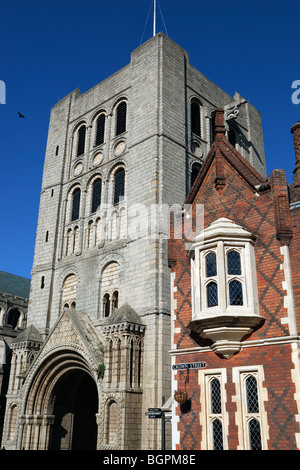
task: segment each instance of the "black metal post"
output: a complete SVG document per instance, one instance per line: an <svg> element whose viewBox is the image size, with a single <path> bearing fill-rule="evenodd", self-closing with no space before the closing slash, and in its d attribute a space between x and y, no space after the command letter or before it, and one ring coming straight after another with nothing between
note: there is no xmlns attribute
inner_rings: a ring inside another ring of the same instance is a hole
<svg viewBox="0 0 300 470"><path fill-rule="evenodd" d="M161 416L162 422L162 429L161 444L162 450L165 450L165 414L162 410Z"/></svg>

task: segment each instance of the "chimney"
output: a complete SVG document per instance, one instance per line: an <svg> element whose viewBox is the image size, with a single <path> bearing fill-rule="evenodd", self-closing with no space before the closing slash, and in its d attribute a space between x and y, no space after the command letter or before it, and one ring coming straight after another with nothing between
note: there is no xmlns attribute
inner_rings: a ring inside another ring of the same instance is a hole
<svg viewBox="0 0 300 470"><path fill-rule="evenodd" d="M296 164L295 168L293 172L294 173L293 182L293 187L299 191L300 191L300 121L297 122L297 123L293 125L291 129L291 133L293 134L294 143L294 147L296 160Z"/></svg>
<svg viewBox="0 0 300 470"><path fill-rule="evenodd" d="M217 108L219 109L215 109L214 118L214 138L223 139L224 135L225 135L226 131L224 123L224 109Z"/></svg>

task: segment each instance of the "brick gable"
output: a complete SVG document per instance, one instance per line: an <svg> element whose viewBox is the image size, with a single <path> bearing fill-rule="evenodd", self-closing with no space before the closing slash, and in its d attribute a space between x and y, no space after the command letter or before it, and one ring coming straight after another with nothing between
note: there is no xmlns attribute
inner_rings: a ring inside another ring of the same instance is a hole
<svg viewBox="0 0 300 470"><path fill-rule="evenodd" d="M299 329L300 293L300 269L298 252L300 247L300 215L299 207L290 212L290 189L286 181L285 171L275 169L266 181L238 153L226 140L224 130L220 124L216 129L216 138L208 155L185 202L192 205L192 218L183 222L190 223L190 231L185 229L185 238L170 241L169 258L174 283L173 292L174 305L173 340L174 344L173 357L174 363L207 362L207 371L226 369L226 411L228 415L228 449L243 448L236 420L237 407L236 402L237 384L232 381L234 368L260 367L264 374L264 382L260 385L267 390L268 399L263 403L268 426L263 429L268 449L297 449L296 436L299 431L296 417L299 412L295 398L295 350L297 343L292 325L290 296L286 269L286 247L290 247L290 252L296 319ZM256 239L254 246L259 306L259 314L266 320L252 334L243 339L243 346L240 352L227 361L210 350L211 342L187 327L192 317L191 267L188 249L191 240L190 233L195 230L196 208L198 204L204 204L204 229L217 220L225 217L253 234ZM180 440L176 449L203 449L203 422L201 417L206 404L201 400L200 372L194 370L188 373L180 370L174 376L175 389L186 387L190 401L189 409L177 406L176 413L180 418L177 428L180 432ZM221 110L217 110L218 117L223 114Z"/></svg>

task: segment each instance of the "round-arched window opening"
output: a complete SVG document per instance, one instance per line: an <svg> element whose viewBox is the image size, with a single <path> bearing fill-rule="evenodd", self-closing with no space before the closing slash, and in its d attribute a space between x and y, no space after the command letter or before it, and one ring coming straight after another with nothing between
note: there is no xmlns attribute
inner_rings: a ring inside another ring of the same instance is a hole
<svg viewBox="0 0 300 470"><path fill-rule="evenodd" d="M8 312L7 323L9 325L14 329L17 327L19 319L21 315L20 311L18 309L14 308Z"/></svg>

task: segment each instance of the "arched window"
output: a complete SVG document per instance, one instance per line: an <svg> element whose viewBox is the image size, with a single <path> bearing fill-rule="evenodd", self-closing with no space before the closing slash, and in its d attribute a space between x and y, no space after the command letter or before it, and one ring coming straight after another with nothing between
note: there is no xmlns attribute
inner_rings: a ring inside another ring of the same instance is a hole
<svg viewBox="0 0 300 470"><path fill-rule="evenodd" d="M69 274L65 279L63 283L62 290L62 296L61 303L63 307L69 308L70 304L71 306L73 302L76 302L77 286L77 279L75 275L73 274Z"/></svg>
<svg viewBox="0 0 300 470"><path fill-rule="evenodd" d="M228 275L241 275L241 261L239 252L232 250L227 253L227 265Z"/></svg>
<svg viewBox="0 0 300 470"><path fill-rule="evenodd" d="M96 131L95 146L101 145L104 141L105 125L105 115L103 114L101 114L98 118L96 122Z"/></svg>
<svg viewBox="0 0 300 470"><path fill-rule="evenodd" d="M218 305L218 287L216 283L214 282L210 282L207 286L207 306L209 307L213 307Z"/></svg>
<svg viewBox="0 0 300 470"><path fill-rule="evenodd" d="M216 258L216 254L212 252L206 256L206 277L212 277L217 275L217 269Z"/></svg>
<svg viewBox="0 0 300 470"><path fill-rule="evenodd" d="M110 296L109 294L105 294L103 298L103 316L107 318L110 314Z"/></svg>
<svg viewBox="0 0 300 470"><path fill-rule="evenodd" d="M101 202L102 182L103 181L99 178L100 179L96 179L93 184L92 195L92 207L91 212L93 213L100 209Z"/></svg>
<svg viewBox="0 0 300 470"><path fill-rule="evenodd" d="M107 411L106 432L106 444L114 445L117 444L118 440L118 415L119 417L118 407L117 403L115 401L111 401L108 406Z"/></svg>
<svg viewBox="0 0 300 470"><path fill-rule="evenodd" d="M247 406L247 412L250 413L259 413L259 406L258 397L257 382L256 378L254 376L250 375L246 380L246 386Z"/></svg>
<svg viewBox="0 0 300 470"><path fill-rule="evenodd" d="M85 145L86 131L86 127L87 126L83 125L78 129L77 149L77 156L84 154L85 150Z"/></svg>
<svg viewBox="0 0 300 470"><path fill-rule="evenodd" d="M73 193L72 200L72 211L71 220L73 221L78 219L79 218L80 202L81 192L80 188L76 188Z"/></svg>
<svg viewBox="0 0 300 470"><path fill-rule="evenodd" d="M192 133L199 137L201 136L201 121L200 106L198 102L196 101L192 101L191 106L191 127Z"/></svg>
<svg viewBox="0 0 300 470"><path fill-rule="evenodd" d="M235 130L231 127L229 130L228 135L228 140L231 144L232 146L236 148L237 142L237 135Z"/></svg>
<svg viewBox="0 0 300 470"><path fill-rule="evenodd" d="M114 204L118 204L120 201L124 200L125 192L125 172L124 168L121 168L116 171L114 179Z"/></svg>
<svg viewBox="0 0 300 470"><path fill-rule="evenodd" d="M210 382L210 386L211 390L210 389L211 395L211 413L214 414L221 414L221 391L220 382L219 380L215 378Z"/></svg>
<svg viewBox="0 0 300 470"><path fill-rule="evenodd" d="M126 131L126 124L127 110L127 106L126 102L122 101L118 106L117 108L116 117L116 136Z"/></svg>
<svg viewBox="0 0 300 470"><path fill-rule="evenodd" d="M118 308L118 291L114 291L112 298L112 310L113 312L117 310Z"/></svg>
<svg viewBox="0 0 300 470"><path fill-rule="evenodd" d="M19 319L21 314L19 310L15 308L13 308L8 312L7 323L9 325L14 329L17 327Z"/></svg>
<svg viewBox="0 0 300 470"><path fill-rule="evenodd" d="M243 294L242 285L240 281L236 280L233 280L229 282L229 295L230 305L234 305L236 306L243 305Z"/></svg>
<svg viewBox="0 0 300 470"><path fill-rule="evenodd" d="M192 167L191 176L191 187L192 187L196 179L201 167L200 163L194 163Z"/></svg>

